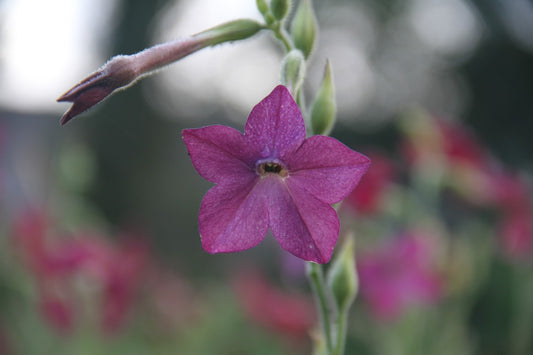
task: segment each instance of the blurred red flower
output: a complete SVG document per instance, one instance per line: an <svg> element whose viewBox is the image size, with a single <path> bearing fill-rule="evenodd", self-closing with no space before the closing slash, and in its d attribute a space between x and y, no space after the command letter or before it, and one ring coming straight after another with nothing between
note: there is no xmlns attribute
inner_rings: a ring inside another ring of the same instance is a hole
<svg viewBox="0 0 533 355"><path fill-rule="evenodd" d="M255 270L251 270L243 273L233 280L233 285L238 299L248 317L256 323L277 333L295 340L301 340L308 334L310 329L315 324L315 310L311 299L305 295L294 293L286 293L276 288L268 282L262 274Z"/></svg>
<svg viewBox="0 0 533 355"><path fill-rule="evenodd" d="M381 206L380 202L384 191L394 178L396 173L396 170L392 161L387 157L380 153L375 152L366 155L371 159L372 163L367 172L361 179L357 188L352 191L345 201L348 206L353 208L358 212L364 214L370 214L378 212Z"/></svg>
<svg viewBox="0 0 533 355"><path fill-rule="evenodd" d="M466 166L478 168L483 168L490 162L491 158L487 151L479 142L473 133L463 126L458 123L454 123L430 116L428 116L420 123L411 125L407 133L407 138L402 142L401 149L406 160L410 165L423 164L429 160L433 160L437 157L442 159L449 167Z"/></svg>

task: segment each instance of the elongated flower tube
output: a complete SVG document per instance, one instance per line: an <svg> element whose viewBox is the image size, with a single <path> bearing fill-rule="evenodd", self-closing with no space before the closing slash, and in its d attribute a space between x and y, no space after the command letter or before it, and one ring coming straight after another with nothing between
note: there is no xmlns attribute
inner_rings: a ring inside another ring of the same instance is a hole
<svg viewBox="0 0 533 355"><path fill-rule="evenodd" d="M98 70L84 79L56 100L60 102L73 102L72 106L62 117L60 121L62 125L95 105L118 90L126 88L134 83L140 78L154 72L154 71L208 46L213 46L221 43L245 39L254 35L264 27L254 20L241 19L222 24L187 38L171 41L148 48L136 54L130 55L119 55L114 57Z"/></svg>
<svg viewBox="0 0 533 355"><path fill-rule="evenodd" d="M199 216L199 228L203 247L208 253L234 252L249 249L260 243L270 229L282 248L302 259L326 264L330 259L339 234L339 221L336 211L330 206L344 199L355 187L370 165L370 159L352 150L333 138L324 136L313 136L306 139L305 125L300 109L285 86L279 85L264 99L254 107L247 120L244 134L230 127L216 125L183 131L183 138L194 166L200 175L216 185L207 192L201 204Z"/></svg>

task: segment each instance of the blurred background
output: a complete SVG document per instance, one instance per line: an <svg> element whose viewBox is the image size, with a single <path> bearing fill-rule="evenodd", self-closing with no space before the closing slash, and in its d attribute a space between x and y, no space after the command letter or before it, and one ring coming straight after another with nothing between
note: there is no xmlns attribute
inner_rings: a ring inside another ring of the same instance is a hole
<svg viewBox="0 0 533 355"><path fill-rule="evenodd" d="M209 255L201 249L197 220L200 201L211 185L196 174L181 139L181 129L218 123L242 130L250 109L278 84L282 49L267 32L241 42L204 49L143 80L61 127L58 119L69 106L55 99L116 54L131 54L161 42L194 34L222 22L243 17L262 20L253 0L162 0L152 1L90 0L0 0L0 354L309 354L317 320L301 262L286 255L270 237L254 249L237 254ZM347 354L533 354L533 206L532 202L533 144L533 4L527 0L326 0L314 2L319 28L318 44L309 62L306 90L309 103L318 86L327 57L333 65L338 105L338 120L332 135L354 149L370 156L374 163L360 185L340 209L342 235L355 235L361 289L350 319Z"/></svg>

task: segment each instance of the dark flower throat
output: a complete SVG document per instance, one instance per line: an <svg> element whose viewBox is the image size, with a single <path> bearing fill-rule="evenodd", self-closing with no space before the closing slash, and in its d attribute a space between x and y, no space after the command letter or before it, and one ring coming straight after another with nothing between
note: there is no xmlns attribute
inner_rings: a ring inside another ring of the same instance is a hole
<svg viewBox="0 0 533 355"><path fill-rule="evenodd" d="M287 170L280 164L276 162L264 162L260 164L259 165L257 169L259 175L263 176L271 174L276 174L281 176L282 177L286 177L287 175Z"/></svg>

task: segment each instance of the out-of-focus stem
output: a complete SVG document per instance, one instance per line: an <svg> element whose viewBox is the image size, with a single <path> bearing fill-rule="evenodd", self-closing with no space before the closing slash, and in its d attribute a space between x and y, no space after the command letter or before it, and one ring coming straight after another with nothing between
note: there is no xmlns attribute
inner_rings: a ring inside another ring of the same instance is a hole
<svg viewBox="0 0 533 355"><path fill-rule="evenodd" d="M294 47L286 31L278 24L277 29L273 30L275 35L283 44L287 53L291 51Z"/></svg>
<svg viewBox="0 0 533 355"><path fill-rule="evenodd" d="M332 352L332 355L340 355L344 354L346 338L347 325L348 313L349 308L344 311L338 313L337 322L336 342L335 347Z"/></svg>
<svg viewBox="0 0 533 355"><path fill-rule="evenodd" d="M326 347L330 355L333 347L332 342L331 329L330 316L328 307L328 303L325 291L325 286L322 268L321 265L311 262L307 262L307 273L311 283L314 292L316 296L317 304L320 317L321 326L326 343Z"/></svg>

